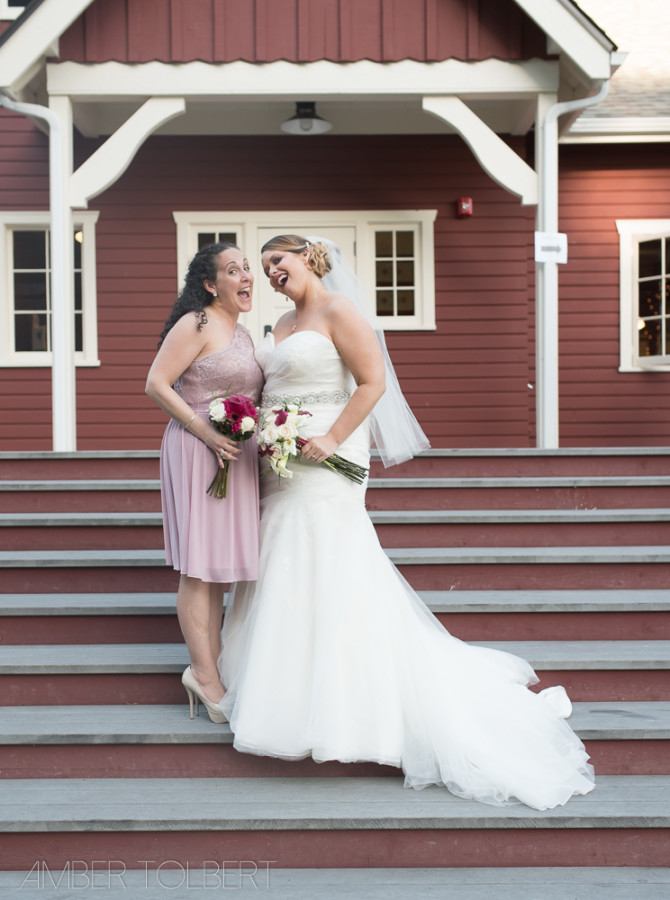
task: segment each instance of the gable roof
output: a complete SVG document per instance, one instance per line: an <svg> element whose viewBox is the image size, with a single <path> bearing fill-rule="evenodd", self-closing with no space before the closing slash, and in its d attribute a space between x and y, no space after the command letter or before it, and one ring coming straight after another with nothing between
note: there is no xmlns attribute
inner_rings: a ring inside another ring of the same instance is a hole
<svg viewBox="0 0 670 900"><path fill-rule="evenodd" d="M0 37L0 89L11 95L27 78L27 73L42 64L46 57L54 55L56 43L61 35L95 0L31 0L22 14ZM573 62L579 78L584 84L609 77L609 54L615 47L604 33L579 8L573 0L514 0L521 10L543 30L554 47Z"/></svg>

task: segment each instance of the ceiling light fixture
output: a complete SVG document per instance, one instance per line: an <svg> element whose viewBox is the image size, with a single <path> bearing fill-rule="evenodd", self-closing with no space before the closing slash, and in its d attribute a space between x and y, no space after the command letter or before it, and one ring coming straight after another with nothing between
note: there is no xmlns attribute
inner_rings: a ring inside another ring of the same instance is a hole
<svg viewBox="0 0 670 900"><path fill-rule="evenodd" d="M296 135L314 135L326 133L332 128L332 124L316 114L314 102L296 102L296 114L281 124L281 130L287 134Z"/></svg>

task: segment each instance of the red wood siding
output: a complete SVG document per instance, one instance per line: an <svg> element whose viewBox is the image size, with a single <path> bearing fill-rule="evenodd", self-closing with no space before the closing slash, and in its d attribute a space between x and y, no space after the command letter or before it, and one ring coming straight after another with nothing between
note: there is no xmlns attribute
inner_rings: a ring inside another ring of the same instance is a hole
<svg viewBox="0 0 670 900"><path fill-rule="evenodd" d="M670 373L619 373L619 236L614 222L618 219L670 218L670 161L667 144L632 144L628 145L564 146L560 148L561 186L560 228L569 235L569 262L560 270L560 430L564 446L615 445L648 446L670 444Z"/></svg>
<svg viewBox="0 0 670 900"><path fill-rule="evenodd" d="M531 290L528 265L534 214L486 177L460 138L432 136L426 137L315 138L307 142L298 138L151 138L122 178L91 205L101 209L97 231L99 351L101 367L77 370L79 448L158 448L166 417L144 396L144 384L160 331L176 294L176 237L172 211L190 209L438 208L436 231L438 327L435 332L389 334L389 346L407 395L435 446L469 447L528 446L528 297ZM24 390L15 401L17 371L0 369L0 415L14 424L0 438L0 449L50 449L50 370L17 370L21 380L31 384L31 396L42 395L38 417L31 407L15 419L17 406L25 406ZM455 218L455 199L463 194L474 197L476 214L471 220ZM262 278L256 248L248 247L257 278ZM324 182L315 177L305 183L304 172L326 172ZM298 173L293 165L298 148L303 164Z"/></svg>
<svg viewBox="0 0 670 900"><path fill-rule="evenodd" d="M0 115L0 210L49 210L48 157L48 138L23 116L2 109ZM51 429L51 385L50 370L30 369L0 369L0 447L16 448L46 447L44 437ZM4 318L2 328L6 327Z"/></svg>
<svg viewBox="0 0 670 900"><path fill-rule="evenodd" d="M490 58L521 59L546 56L546 37L512 0L95 0L83 15L66 31L61 40L59 58L83 62L119 61L138 62L153 60L184 62L197 59L212 62L242 61L265 62L281 59L304 62L320 59L393 61L408 58L425 61L452 58L471 60Z"/></svg>

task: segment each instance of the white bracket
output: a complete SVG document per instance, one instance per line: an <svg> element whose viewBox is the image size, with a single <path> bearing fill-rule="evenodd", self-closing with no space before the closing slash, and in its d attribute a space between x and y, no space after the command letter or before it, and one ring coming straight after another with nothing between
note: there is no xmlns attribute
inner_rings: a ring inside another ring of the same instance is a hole
<svg viewBox="0 0 670 900"><path fill-rule="evenodd" d="M457 97L449 96L424 97L422 103L424 111L444 120L458 132L470 147L483 169L502 187L521 198L522 205L535 205L538 201L538 178L536 172L488 126Z"/></svg>
<svg viewBox="0 0 670 900"><path fill-rule="evenodd" d="M85 208L89 200L102 192L119 178L129 166L137 151L147 138L166 122L184 113L186 108L185 99L176 97L155 97L149 99L128 119L75 171L70 180L70 204L72 208Z"/></svg>

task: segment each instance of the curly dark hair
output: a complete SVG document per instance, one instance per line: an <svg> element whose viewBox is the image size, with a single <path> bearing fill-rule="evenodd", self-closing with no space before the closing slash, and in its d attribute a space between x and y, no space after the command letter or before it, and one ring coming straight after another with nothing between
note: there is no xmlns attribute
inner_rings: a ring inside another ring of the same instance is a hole
<svg viewBox="0 0 670 900"><path fill-rule="evenodd" d="M202 247L191 260L184 281L184 285L172 309L159 338L158 347L160 347L172 327L188 312L199 313L196 328L199 332L207 321L206 309L213 301L213 296L203 285L204 280L215 281L217 276L219 254L228 249L239 249L235 244L231 243L218 242Z"/></svg>

